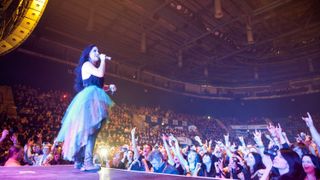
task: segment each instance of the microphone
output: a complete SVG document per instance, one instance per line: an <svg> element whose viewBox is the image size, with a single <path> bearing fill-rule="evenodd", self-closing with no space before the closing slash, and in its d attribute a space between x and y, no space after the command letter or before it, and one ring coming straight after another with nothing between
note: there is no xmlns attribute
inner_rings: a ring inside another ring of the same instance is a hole
<svg viewBox="0 0 320 180"><path fill-rule="evenodd" d="M105 57L107 60L111 60L111 57L110 56L106 56Z"/></svg>
<svg viewBox="0 0 320 180"><path fill-rule="evenodd" d="M102 56L104 56L106 60L111 60L111 57L104 54L99 54L99 56L100 60Z"/></svg>

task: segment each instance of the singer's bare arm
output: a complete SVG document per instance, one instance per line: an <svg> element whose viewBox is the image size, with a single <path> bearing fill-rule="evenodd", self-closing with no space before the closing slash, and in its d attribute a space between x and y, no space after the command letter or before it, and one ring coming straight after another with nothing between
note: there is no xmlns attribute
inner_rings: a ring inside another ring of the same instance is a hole
<svg viewBox="0 0 320 180"><path fill-rule="evenodd" d="M82 78L85 79L89 78L91 74L92 75L99 77L103 77L105 72L105 62L106 56L104 54L100 54L100 60L101 58L100 66L98 68L94 66L91 62L88 61L83 64L82 69Z"/></svg>

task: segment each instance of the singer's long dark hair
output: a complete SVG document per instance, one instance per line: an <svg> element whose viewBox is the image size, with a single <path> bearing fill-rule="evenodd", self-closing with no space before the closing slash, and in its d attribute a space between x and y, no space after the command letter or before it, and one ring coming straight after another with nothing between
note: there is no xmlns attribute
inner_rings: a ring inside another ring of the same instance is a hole
<svg viewBox="0 0 320 180"><path fill-rule="evenodd" d="M74 71L74 72L76 76L75 81L74 88L76 92L80 92L83 88L84 89L82 77L81 72L82 65L87 61L89 61L89 57L90 51L97 45L91 44L90 44L83 50L79 60L79 62L77 66Z"/></svg>

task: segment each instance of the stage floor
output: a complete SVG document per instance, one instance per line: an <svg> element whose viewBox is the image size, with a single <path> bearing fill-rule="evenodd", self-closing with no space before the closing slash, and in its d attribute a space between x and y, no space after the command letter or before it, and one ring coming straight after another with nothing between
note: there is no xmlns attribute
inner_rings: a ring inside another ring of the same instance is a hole
<svg viewBox="0 0 320 180"><path fill-rule="evenodd" d="M182 176L170 175L159 174L140 172L129 171L109 168L103 168L98 172L94 173L90 172L82 172L79 170L73 168L73 165L55 165L57 166L39 167L30 166L14 167L0 167L0 180L10 180L14 179L21 180L58 180L62 179L75 180L96 180L94 179L101 180L133 180L137 179L142 180L146 179L159 180L181 180L186 179L190 180L195 179L213 179L211 178L198 178Z"/></svg>

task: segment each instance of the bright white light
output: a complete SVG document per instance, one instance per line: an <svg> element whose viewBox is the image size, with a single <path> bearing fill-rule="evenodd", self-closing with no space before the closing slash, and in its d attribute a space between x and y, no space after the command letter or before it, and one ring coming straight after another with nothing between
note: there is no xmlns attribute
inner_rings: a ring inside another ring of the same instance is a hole
<svg viewBox="0 0 320 180"><path fill-rule="evenodd" d="M101 147L98 152L101 157L106 157L108 152L107 148L103 147Z"/></svg>

